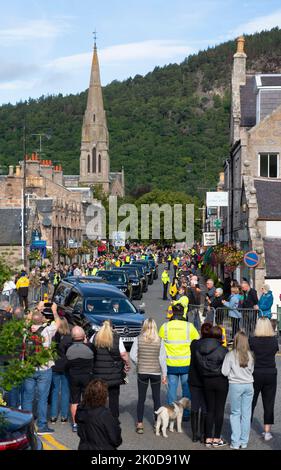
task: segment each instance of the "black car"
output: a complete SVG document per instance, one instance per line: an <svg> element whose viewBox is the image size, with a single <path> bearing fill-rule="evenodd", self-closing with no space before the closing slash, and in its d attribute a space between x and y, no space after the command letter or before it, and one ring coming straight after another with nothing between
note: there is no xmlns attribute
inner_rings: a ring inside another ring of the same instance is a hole
<svg viewBox="0 0 281 470"><path fill-rule="evenodd" d="M114 270L101 270L96 273L96 276L100 278L110 284L116 287L122 292L130 299L132 299L132 292L133 290L131 282L128 275L124 272L117 272Z"/></svg>
<svg viewBox="0 0 281 470"><path fill-rule="evenodd" d="M149 257L148 262L153 271L153 278L154 280L158 279L158 266L154 259Z"/></svg>
<svg viewBox="0 0 281 470"><path fill-rule="evenodd" d="M132 289L132 299L140 300L142 299L143 285L143 281L139 272L137 268L133 266L129 265L126 265L120 268L113 268L112 270L115 272L125 272L127 276L128 276L131 283Z"/></svg>
<svg viewBox="0 0 281 470"><path fill-rule="evenodd" d="M0 406L0 414L1 418L0 427L0 451L9 450L9 451L22 450L43 450L42 442L35 432L34 422L32 413L15 409Z"/></svg>
<svg viewBox="0 0 281 470"><path fill-rule="evenodd" d="M135 261L134 262L130 264L130 266L135 268L138 269L139 272L142 280L143 286L143 292L147 292L148 288L149 280L147 275L146 268L143 264L140 264Z"/></svg>
<svg viewBox="0 0 281 470"><path fill-rule="evenodd" d="M153 277L154 275L153 270L148 261L144 260L139 260L135 262L135 264L139 264L145 267L146 272L148 279L148 283L149 285L153 284Z"/></svg>
<svg viewBox="0 0 281 470"><path fill-rule="evenodd" d="M141 308L137 309L123 293L117 288L109 284L95 283L90 284L80 283L72 284L64 280L60 282L52 300L58 304L58 313L66 318L70 326L80 325L85 331L88 338L98 331L105 320L110 319L114 327L122 338L126 345L131 346L135 337L139 335L141 330L144 319L144 312Z"/></svg>

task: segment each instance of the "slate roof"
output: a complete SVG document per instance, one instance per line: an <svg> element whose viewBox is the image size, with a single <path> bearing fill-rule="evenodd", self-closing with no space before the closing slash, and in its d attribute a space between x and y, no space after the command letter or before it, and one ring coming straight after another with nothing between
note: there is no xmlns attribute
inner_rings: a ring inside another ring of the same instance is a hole
<svg viewBox="0 0 281 470"><path fill-rule="evenodd" d="M258 206L258 213L260 219L273 220L281 220L281 181L279 180L275 181L271 180L254 180L254 183L256 191Z"/></svg>
<svg viewBox="0 0 281 470"><path fill-rule="evenodd" d="M53 205L53 199L38 199L40 200L36 200L36 204L37 208L40 213L52 213Z"/></svg>
<svg viewBox="0 0 281 470"><path fill-rule="evenodd" d="M0 225L0 246L17 245L21 245L21 208L0 208L0 219L2 222Z"/></svg>
<svg viewBox="0 0 281 470"><path fill-rule="evenodd" d="M270 278L272 279L277 278L281 278L281 265L280 261L281 243L281 238L265 238L264 241L265 256L266 274L266 278Z"/></svg>
<svg viewBox="0 0 281 470"><path fill-rule="evenodd" d="M252 127L256 125L256 105L255 80L255 76L246 76L246 85L240 87L241 117L241 126L248 127Z"/></svg>

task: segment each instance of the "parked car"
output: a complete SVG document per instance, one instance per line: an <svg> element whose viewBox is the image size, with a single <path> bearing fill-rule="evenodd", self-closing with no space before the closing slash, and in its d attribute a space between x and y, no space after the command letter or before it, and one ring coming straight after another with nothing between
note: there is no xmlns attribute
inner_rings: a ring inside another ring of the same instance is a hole
<svg viewBox="0 0 281 470"><path fill-rule="evenodd" d="M116 287L122 292L130 299L132 299L132 292L133 290L131 282L126 272L118 271L120 272L118 272L113 269L114 270L101 270L96 273L96 276L100 278L110 284Z"/></svg>
<svg viewBox="0 0 281 470"><path fill-rule="evenodd" d="M148 283L149 285L153 284L153 274L154 276L153 270L149 263L149 261L144 260L140 260L135 262L137 264L143 265L145 268L148 279Z"/></svg>
<svg viewBox="0 0 281 470"><path fill-rule="evenodd" d="M129 278L132 288L132 299L140 300L142 299L143 285L143 281L139 272L137 268L133 266L129 265L126 265L120 268L114 268L111 270L118 272L125 272Z"/></svg>
<svg viewBox="0 0 281 470"><path fill-rule="evenodd" d="M95 283L90 284L80 283L72 284L64 280L60 282L52 300L58 304L58 313L66 318L71 326L77 325L83 327L89 339L96 331L98 331L104 320L110 319L114 327L120 335L125 343L130 347L135 337L139 335L144 319L144 311L142 307L136 308L132 302L117 288L109 284Z"/></svg>
<svg viewBox="0 0 281 470"><path fill-rule="evenodd" d="M132 267L135 267L139 272L140 273L143 285L143 292L147 292L148 288L148 284L149 282L148 277L146 271L146 267L143 265L136 262L138 261L135 261L129 265Z"/></svg>
<svg viewBox="0 0 281 470"><path fill-rule="evenodd" d="M154 280L158 279L158 265L153 258L149 258L151 259L148 259L148 262L153 271L153 278Z"/></svg>
<svg viewBox="0 0 281 470"><path fill-rule="evenodd" d="M1 418L0 431L0 451L9 450L9 451L22 450L43 450L43 445L35 430L34 422L32 413L6 407L0 406L0 414Z"/></svg>

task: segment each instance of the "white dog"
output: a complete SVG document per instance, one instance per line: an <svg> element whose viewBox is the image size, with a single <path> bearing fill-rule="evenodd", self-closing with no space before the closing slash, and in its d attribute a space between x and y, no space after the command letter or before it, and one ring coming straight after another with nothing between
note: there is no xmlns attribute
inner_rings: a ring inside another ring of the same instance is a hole
<svg viewBox="0 0 281 470"><path fill-rule="evenodd" d="M168 427L170 420L170 425L169 429L172 433L174 430L174 424L177 420L177 430L179 433L183 433L181 426L184 409L190 408L190 400L184 397L180 400L175 402L171 405L166 405L159 408L155 413L157 414L156 433L157 436L160 436L160 428L162 424L162 432L164 437L166 438L168 437L166 431Z"/></svg>

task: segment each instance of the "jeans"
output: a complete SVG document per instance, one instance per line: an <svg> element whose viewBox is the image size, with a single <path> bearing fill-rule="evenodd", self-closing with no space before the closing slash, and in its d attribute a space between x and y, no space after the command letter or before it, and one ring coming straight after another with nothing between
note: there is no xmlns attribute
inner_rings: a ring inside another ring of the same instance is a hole
<svg viewBox="0 0 281 470"><path fill-rule="evenodd" d="M12 388L8 393L8 406L15 409L22 405L23 391L23 384L21 384L17 386Z"/></svg>
<svg viewBox="0 0 281 470"><path fill-rule="evenodd" d="M52 374L51 402L50 414L52 418L57 418L59 409L59 395L60 393L60 398L61 418L68 418L69 411L70 397L70 391L69 386L68 379L65 373L59 373L53 371Z"/></svg>
<svg viewBox="0 0 281 470"><path fill-rule="evenodd" d="M177 400L177 392L179 380L181 381L182 392L182 396L190 399L191 398L190 393L188 382L188 373L184 374L169 374L167 375L168 383L168 397L167 395L168 404L172 404L173 402ZM190 411L188 410L184 410L184 416L186 417L190 415Z"/></svg>
<svg viewBox="0 0 281 470"><path fill-rule="evenodd" d="M35 397L36 387L37 389L37 396L38 400L37 407L37 423L39 431L47 426L47 419L48 397L52 380L52 369L36 371L31 377L27 378L24 382L23 403L22 407L24 411L33 412L33 402Z"/></svg>
<svg viewBox="0 0 281 470"><path fill-rule="evenodd" d="M240 445L248 445L251 423L251 417L252 403L254 391L252 382L249 384L229 384L230 404L231 408L230 421L232 431L231 438L231 442L233 446L239 448Z"/></svg>

